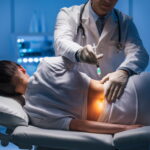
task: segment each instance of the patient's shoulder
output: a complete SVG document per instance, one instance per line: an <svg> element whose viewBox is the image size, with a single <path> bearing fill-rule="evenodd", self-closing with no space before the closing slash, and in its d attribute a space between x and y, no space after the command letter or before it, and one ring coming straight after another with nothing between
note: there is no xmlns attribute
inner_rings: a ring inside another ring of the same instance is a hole
<svg viewBox="0 0 150 150"><path fill-rule="evenodd" d="M63 61L62 57L46 57L42 59L39 64L37 70L38 71L41 69L45 69L45 71L47 67L50 67L55 66L55 67L59 65L60 63L61 65Z"/></svg>
<svg viewBox="0 0 150 150"><path fill-rule="evenodd" d="M40 64L49 64L50 65L59 63L63 61L62 57L58 57L60 56L56 57L46 57L41 60Z"/></svg>

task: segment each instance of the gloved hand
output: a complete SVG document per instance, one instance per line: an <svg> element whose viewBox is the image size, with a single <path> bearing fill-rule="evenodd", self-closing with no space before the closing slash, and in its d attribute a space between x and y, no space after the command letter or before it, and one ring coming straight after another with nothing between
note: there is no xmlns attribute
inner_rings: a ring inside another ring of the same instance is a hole
<svg viewBox="0 0 150 150"><path fill-rule="evenodd" d="M117 70L117 71L110 73L104 77L101 81L102 84L106 83L105 88L105 94L106 98L109 103L112 102L114 102L118 97L119 99L122 94L127 83L129 76L127 72L123 70Z"/></svg>
<svg viewBox="0 0 150 150"><path fill-rule="evenodd" d="M100 54L96 56L96 55L92 46L90 45L86 45L86 46L79 50L78 49L77 56L79 60L79 62L89 63L90 64L97 64L98 60L99 59L103 57L103 54Z"/></svg>

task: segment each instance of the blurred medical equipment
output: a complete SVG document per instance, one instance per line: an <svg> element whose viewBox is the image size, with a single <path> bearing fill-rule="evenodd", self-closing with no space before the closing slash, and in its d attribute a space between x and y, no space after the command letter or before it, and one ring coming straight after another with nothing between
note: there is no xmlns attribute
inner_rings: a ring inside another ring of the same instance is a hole
<svg viewBox="0 0 150 150"><path fill-rule="evenodd" d="M42 35L43 34L39 35L28 35L18 36L17 39L17 43L18 57L17 62L23 66L27 71L31 76L33 72L35 72L37 66L40 61L45 57L50 56L54 56L53 39L52 37L47 35Z"/></svg>
<svg viewBox="0 0 150 150"><path fill-rule="evenodd" d="M120 19L118 13L116 9L114 9L114 12L117 18L118 28L118 41L116 45L117 50L117 54L118 53L124 49L124 44L123 46L122 41L121 28ZM86 38L85 34L85 30L82 24L82 18L84 11L85 7L87 3L86 2L81 10L79 20L79 24L77 30L77 35L81 29L82 34L82 38Z"/></svg>

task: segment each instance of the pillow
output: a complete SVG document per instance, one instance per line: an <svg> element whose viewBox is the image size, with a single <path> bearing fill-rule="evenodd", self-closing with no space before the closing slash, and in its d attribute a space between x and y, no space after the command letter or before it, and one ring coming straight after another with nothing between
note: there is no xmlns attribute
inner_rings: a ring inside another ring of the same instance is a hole
<svg viewBox="0 0 150 150"><path fill-rule="evenodd" d="M22 96L12 97L0 96L0 125L5 126L9 128L15 128L17 126L27 126L29 121L29 119L27 115L22 106L24 102L24 98Z"/></svg>

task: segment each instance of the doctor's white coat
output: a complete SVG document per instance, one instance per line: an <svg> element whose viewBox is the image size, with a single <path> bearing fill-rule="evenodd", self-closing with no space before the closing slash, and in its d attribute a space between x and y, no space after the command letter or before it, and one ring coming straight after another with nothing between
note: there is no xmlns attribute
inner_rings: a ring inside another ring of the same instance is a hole
<svg viewBox="0 0 150 150"><path fill-rule="evenodd" d="M85 38L82 38L82 33L81 29L77 34L77 29L79 25L79 19L81 10L84 5L69 7L71 8L62 8L58 15L55 30L54 36L55 44L56 55L64 56L76 63L75 54L79 49L88 44L92 44L91 45L99 43L98 47L96 51L97 54L102 53L104 54L104 57L99 61L102 72L101 78L96 74L96 67L97 66L83 63L79 63L78 66L79 71L81 71L85 73L94 79L100 79L108 73L112 72L120 68L127 68L135 72L135 73L139 73L143 71L146 67L149 61L149 57L143 45L136 28L131 18L117 10L119 17L117 18L113 10L112 13L106 21L106 22L102 33L100 37L98 31L96 24L92 15L90 12L90 0L85 7L82 17L82 22L85 32ZM120 22L121 28L121 41L124 47L124 49L118 53L116 45L118 44L118 22L118 18Z"/></svg>

